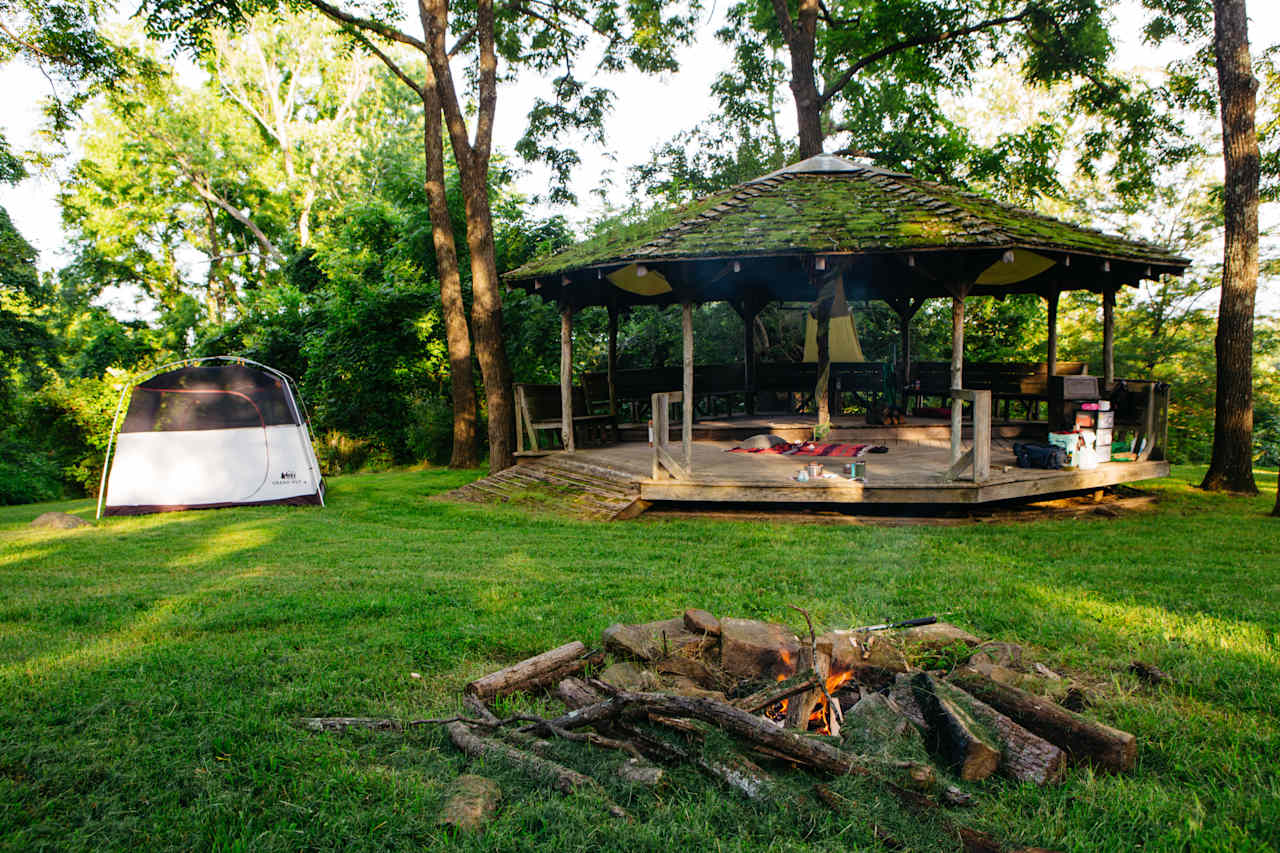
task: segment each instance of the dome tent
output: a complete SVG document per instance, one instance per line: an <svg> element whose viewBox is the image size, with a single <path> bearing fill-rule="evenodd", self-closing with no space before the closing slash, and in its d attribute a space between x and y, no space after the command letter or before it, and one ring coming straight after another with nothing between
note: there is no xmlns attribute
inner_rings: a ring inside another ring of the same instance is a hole
<svg viewBox="0 0 1280 853"><path fill-rule="evenodd" d="M143 381L125 387L116 410L99 497L98 516L138 514L188 509L267 504L323 504L324 486L305 417L290 377L272 368L241 358L211 357L165 365Z"/></svg>

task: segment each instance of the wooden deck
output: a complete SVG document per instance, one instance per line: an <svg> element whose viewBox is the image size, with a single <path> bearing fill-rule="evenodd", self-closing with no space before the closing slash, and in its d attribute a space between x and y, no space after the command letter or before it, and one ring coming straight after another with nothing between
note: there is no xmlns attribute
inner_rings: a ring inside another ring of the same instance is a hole
<svg viewBox="0 0 1280 853"><path fill-rule="evenodd" d="M643 502L666 501L696 503L719 502L771 504L855 504L948 505L1042 498L1167 476L1169 463L1161 461L1103 463L1093 470L1038 470L1016 468L1009 438L992 439L992 474L985 482L943 481L942 472L948 467L949 449L924 443L886 444L888 453L866 455L867 475L865 484L839 479L796 482L793 475L808 461L819 461L835 472L851 459L728 453L734 441L694 441L691 478L684 480L652 478L651 449L646 442L626 442L608 447L521 457L524 464L557 458L603 472L620 487L634 487Z"/></svg>

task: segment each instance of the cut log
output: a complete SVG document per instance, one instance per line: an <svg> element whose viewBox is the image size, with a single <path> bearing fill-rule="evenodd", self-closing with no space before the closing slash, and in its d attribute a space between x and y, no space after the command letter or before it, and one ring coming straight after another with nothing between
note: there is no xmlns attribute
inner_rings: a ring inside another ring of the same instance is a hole
<svg viewBox="0 0 1280 853"><path fill-rule="evenodd" d="M1043 785L1059 782L1066 770L1066 755L1063 750L1028 730L995 709L956 686L936 679L934 685L936 691L967 712L994 735L1001 754L999 773L1016 781Z"/></svg>
<svg viewBox="0 0 1280 853"><path fill-rule="evenodd" d="M620 691L608 700L570 712L550 722L558 728L571 729L615 719L645 719L651 714L700 720L712 724L728 734L754 744L760 744L822 771L836 774L893 775L897 782L916 788L932 788L936 783L936 774L931 766L909 761L880 761L849 753L821 740L810 738L778 727L770 722L725 703L705 698L693 698L651 693L629 693Z"/></svg>
<svg viewBox="0 0 1280 853"><path fill-rule="evenodd" d="M583 643L575 641L518 663L471 682L465 686L465 692L487 702L516 692L534 692L556 684L562 679L580 673L586 665L587 649Z"/></svg>
<svg viewBox="0 0 1280 853"><path fill-rule="evenodd" d="M733 701L731 704L749 713L758 713L783 700L816 687L817 682L816 678L812 672L806 672L749 695Z"/></svg>
<svg viewBox="0 0 1280 853"><path fill-rule="evenodd" d="M401 722L393 719L379 718L333 717L308 717L299 719L296 723L299 727L313 731L338 732L354 728L382 731L399 731L403 728Z"/></svg>
<svg viewBox="0 0 1280 853"><path fill-rule="evenodd" d="M562 680L557 687L557 696L566 706L570 711L599 702L603 697L593 688L583 680L575 677L571 677Z"/></svg>
<svg viewBox="0 0 1280 853"><path fill-rule="evenodd" d="M970 715L935 687L933 679L926 673L919 673L912 677L912 689L926 725L926 745L930 752L941 757L962 780L971 781L983 780L997 770L1000 760L1000 751Z"/></svg>
<svg viewBox="0 0 1280 853"><path fill-rule="evenodd" d="M1121 772L1131 770L1136 760L1136 739L1134 735L1093 721L1059 706L1050 700L1008 685L1000 684L978 673L961 670L951 676L952 682L1030 731L1063 749L1071 761L1090 762L1106 769Z"/></svg>
<svg viewBox="0 0 1280 853"><path fill-rule="evenodd" d="M809 728L811 716L816 708L824 701L825 695L822 685L829 675L832 658L832 644L829 638L825 637L815 643L813 651L814 659L812 671L817 684L814 688L798 695L788 703L785 726L805 732Z"/></svg>

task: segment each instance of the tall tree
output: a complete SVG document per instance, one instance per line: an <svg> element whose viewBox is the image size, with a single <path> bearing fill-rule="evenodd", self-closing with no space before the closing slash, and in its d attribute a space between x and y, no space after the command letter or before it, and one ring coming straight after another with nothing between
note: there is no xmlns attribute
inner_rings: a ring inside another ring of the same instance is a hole
<svg viewBox="0 0 1280 853"><path fill-rule="evenodd" d="M1249 46L1245 0L1214 0L1214 49L1223 137L1224 165L1224 264L1215 348L1217 363L1214 441L1211 461L1201 488L1258 494L1253 474L1253 326L1258 273L1258 216L1260 173L1260 153L1255 120L1258 82L1254 75Z"/></svg>
<svg viewBox="0 0 1280 853"><path fill-rule="evenodd" d="M599 69L616 72L629 63L648 72L675 68L671 47L692 32L692 16L667 13L667 0L638 0L621 8L612 0L590 0L506 2L496 6L492 0L463 0L452 10L444 0L420 0L417 8L422 37L403 30L401 16L394 8L377 5L343 8L324 0L305 0L390 66L398 78L421 94L425 105L440 111L462 182L473 290L472 326L486 393L491 470L500 470L514 463L514 422L510 371L502 337L502 305L494 247L493 217L488 196L494 124L497 116L499 60L539 73L564 68L553 82L553 99L536 101L526 134L517 148L524 156L549 162L557 179L551 190L554 198L565 198L564 185L578 155L562 146L563 139L577 130L599 137L612 93L579 79L574 65L590 40L596 39L600 49ZM279 0L195 2L191 0L149 0L144 5L152 31L190 45L201 45L218 26L240 26L247 14L279 5ZM392 57L386 47L394 42L423 54L431 71L430 78L413 76ZM429 161L436 139L425 139ZM474 130L468 127L468 111L474 111ZM456 42L445 44L451 33Z"/></svg>

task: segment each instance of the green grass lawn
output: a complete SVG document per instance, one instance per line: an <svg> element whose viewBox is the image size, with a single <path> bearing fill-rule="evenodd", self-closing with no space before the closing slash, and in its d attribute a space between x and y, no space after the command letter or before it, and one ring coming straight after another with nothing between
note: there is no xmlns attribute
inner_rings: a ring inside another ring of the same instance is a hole
<svg viewBox="0 0 1280 853"><path fill-rule="evenodd" d="M560 797L492 767L508 796L495 824L481 838L450 838L434 824L448 783L466 766L439 730L311 735L290 725L301 715L421 716L452 712L466 680L575 638L593 644L608 623L669 617L688 606L803 625L787 603L809 608L821 629L949 610L949 618L982 635L1023 643L1051 666L1110 682L1106 698L1089 713L1139 736L1139 761L1131 776L1105 776L1076 767L1062 786L1044 791L996 781L979 786L981 805L962 819L1010 841L1068 850L1277 849L1280 839L1280 520L1268 518L1276 478L1261 476L1259 499L1213 497L1189 488L1200 472L1184 468L1170 480L1143 486L1160 496L1156 511L1121 517L948 527L861 527L709 521L574 522L507 508L445 503L428 498L476 475L434 471L336 477L327 508L251 508L118 519L70 532L29 529L26 522L49 508L93 516L89 502L0 508L0 847L7 849L181 849L254 850L422 848L449 843L464 849L874 849L865 813L833 814L798 797L784 806L750 805L683 770L658 792L632 792L601 771L612 796L636 816L630 823L611 820L589 796ZM1159 691L1141 686L1125 669L1135 657L1156 664L1175 679ZM615 759L593 757L599 772Z"/></svg>

